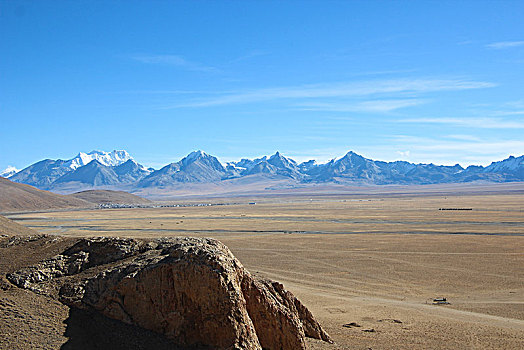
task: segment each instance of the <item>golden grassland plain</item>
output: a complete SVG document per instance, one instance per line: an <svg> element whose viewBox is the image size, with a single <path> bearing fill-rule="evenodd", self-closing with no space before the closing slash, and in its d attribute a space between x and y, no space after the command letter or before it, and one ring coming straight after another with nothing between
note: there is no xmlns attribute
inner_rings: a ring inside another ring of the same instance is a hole
<svg viewBox="0 0 524 350"><path fill-rule="evenodd" d="M202 203L238 203L226 205L165 208L68 211L20 214L8 216L16 221L41 232L66 236L83 236L106 235L144 238L183 235L212 237L224 242L252 273L268 277L281 282L307 305L335 340L334 345L309 340L310 349L524 349L524 194L482 195L433 195L361 196L271 197L252 199L213 199ZM430 305L434 297L447 297L449 305ZM456 208L472 210L439 210L439 208ZM349 328L342 326L353 322L359 325Z"/></svg>

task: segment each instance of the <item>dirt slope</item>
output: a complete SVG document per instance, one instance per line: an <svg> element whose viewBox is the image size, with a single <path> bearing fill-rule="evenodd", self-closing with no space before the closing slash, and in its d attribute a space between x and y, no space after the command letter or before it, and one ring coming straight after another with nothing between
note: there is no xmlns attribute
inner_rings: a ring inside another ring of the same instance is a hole
<svg viewBox="0 0 524 350"><path fill-rule="evenodd" d="M27 235L36 234L36 232L26 227L6 218L0 215L0 235Z"/></svg>
<svg viewBox="0 0 524 350"><path fill-rule="evenodd" d="M9 212L24 211L43 210L69 208L93 207L92 203L72 197L61 195L46 191L40 190L34 187L28 185L16 183L4 178L0 177L0 212Z"/></svg>

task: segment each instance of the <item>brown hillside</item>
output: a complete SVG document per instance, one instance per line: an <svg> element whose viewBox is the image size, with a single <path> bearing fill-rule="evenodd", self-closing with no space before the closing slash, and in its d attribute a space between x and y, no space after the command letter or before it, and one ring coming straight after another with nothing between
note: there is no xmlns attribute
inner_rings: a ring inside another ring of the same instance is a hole
<svg viewBox="0 0 524 350"><path fill-rule="evenodd" d="M100 190L88 190L84 191L75 193L67 196L87 201L92 203L99 204L106 204L110 203L117 204L150 204L151 201L124 191Z"/></svg>
<svg viewBox="0 0 524 350"><path fill-rule="evenodd" d="M29 235L36 234L36 232L26 227L6 218L0 215L0 235Z"/></svg>
<svg viewBox="0 0 524 350"><path fill-rule="evenodd" d="M79 199L44 191L28 185L16 183L4 178L0 177L0 212L29 211L69 208L92 207L92 203Z"/></svg>

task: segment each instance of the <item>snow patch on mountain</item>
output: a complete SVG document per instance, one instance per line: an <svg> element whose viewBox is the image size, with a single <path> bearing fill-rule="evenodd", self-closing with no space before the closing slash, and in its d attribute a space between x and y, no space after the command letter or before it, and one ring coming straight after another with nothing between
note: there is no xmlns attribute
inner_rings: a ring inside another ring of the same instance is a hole
<svg viewBox="0 0 524 350"><path fill-rule="evenodd" d="M20 170L14 167L9 165L7 168L0 172L0 177L9 178L9 177L14 175L15 174Z"/></svg>
<svg viewBox="0 0 524 350"><path fill-rule="evenodd" d="M74 170L89 163L94 160L96 160L102 164L108 166L117 166L124 163L129 160L133 159L127 151L123 150L115 150L111 152L98 151L96 150L88 153L80 152L75 158L71 159L64 165Z"/></svg>

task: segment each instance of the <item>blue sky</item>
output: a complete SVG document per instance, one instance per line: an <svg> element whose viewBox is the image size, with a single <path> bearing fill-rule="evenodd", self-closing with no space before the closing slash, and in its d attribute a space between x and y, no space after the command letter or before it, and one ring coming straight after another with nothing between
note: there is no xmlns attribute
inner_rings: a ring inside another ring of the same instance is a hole
<svg viewBox="0 0 524 350"><path fill-rule="evenodd" d="M483 164L524 153L524 1L264 1L0 1L0 170L10 165L22 168L43 158L73 158L79 151L127 149L139 163L157 168L178 159L199 148L226 161L271 154L278 151L297 160L316 159L323 162L352 150L369 158L443 164Z"/></svg>

